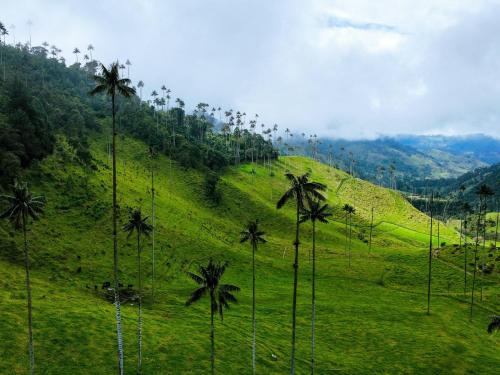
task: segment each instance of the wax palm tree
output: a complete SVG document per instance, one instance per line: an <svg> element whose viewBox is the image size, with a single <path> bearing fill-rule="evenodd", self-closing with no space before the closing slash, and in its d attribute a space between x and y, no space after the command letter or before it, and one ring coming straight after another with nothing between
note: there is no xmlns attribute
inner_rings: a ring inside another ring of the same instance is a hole
<svg viewBox="0 0 500 375"><path fill-rule="evenodd" d="M483 235L482 258L482 270L484 273L485 265L485 251L486 229L486 223L487 205L487 201L488 197L494 196L493 190L487 185L483 184L477 189L476 193L480 199L480 216L482 212L483 225L482 230L483 228Z"/></svg>
<svg viewBox="0 0 500 375"><path fill-rule="evenodd" d="M78 63L78 56L80 52L81 51L77 48L74 48L73 53L74 55L75 53L76 59L76 63Z"/></svg>
<svg viewBox="0 0 500 375"><path fill-rule="evenodd" d="M471 294L470 313L470 319L472 319L473 313L474 299L475 285L477 269L478 252L479 242L479 235L481 223L481 203L479 203L477 211L476 234L474 246L474 264L472 286Z"/></svg>
<svg viewBox="0 0 500 375"><path fill-rule="evenodd" d="M89 51L90 56L90 60L93 61L93 55L92 55L94 48L92 44L90 44L87 46L87 50Z"/></svg>
<svg viewBox="0 0 500 375"><path fill-rule="evenodd" d="M344 245L345 251L345 255L347 255L348 243L348 232L349 234L348 227L348 219L349 215L348 212L350 208L350 205L348 204L344 204L344 205L342 208L342 209L345 213L345 247Z"/></svg>
<svg viewBox="0 0 500 375"><path fill-rule="evenodd" d="M277 202L277 208L280 209L289 201L293 200L296 206L296 220L295 239L294 243L295 249L295 255L293 267L294 271L293 299L292 310L292 339L291 362L291 375L295 374L295 352L296 330L296 315L297 293L299 258L299 235L300 213L304 209L305 201L308 197L320 200L325 200L325 198L319 191L326 191L326 185L316 182L309 181L309 174L307 173L298 177L290 173L286 173L285 175L289 182L289 188Z"/></svg>
<svg viewBox="0 0 500 375"><path fill-rule="evenodd" d="M30 50L32 46L31 39L31 29L33 25L33 21L32 20L28 20L26 23L28 27L29 41L29 46Z"/></svg>
<svg viewBox="0 0 500 375"><path fill-rule="evenodd" d="M117 94L129 98L135 94L135 89L129 86L131 80L120 78L119 71L119 62L113 62L108 70L102 63L101 66L101 74L93 76L97 86L89 93L95 95L99 93L104 93L111 97L112 109L112 185L113 192L112 194L113 206L112 216L113 228L113 248L114 270L114 294L116 314L118 349L118 374L123 375L123 359L122 340L121 319L119 290L118 257L117 228L117 218L118 214L117 199L116 162L116 136L117 134L115 116L116 118L116 110L115 103Z"/></svg>
<svg viewBox="0 0 500 375"><path fill-rule="evenodd" d="M120 63L119 68L122 72L126 69L126 66L123 64L121 64ZM124 74L121 74L121 76L124 76Z"/></svg>
<svg viewBox="0 0 500 375"><path fill-rule="evenodd" d="M311 323L312 335L311 369L311 373L314 374L314 363L315 341L315 274L316 270L315 268L316 226L316 221L323 223L328 223L328 219L332 214L330 213L328 204L323 204L321 201L308 199L308 205L304 209L301 215L300 222L303 223L307 221L311 221L313 230L312 233L312 319Z"/></svg>
<svg viewBox="0 0 500 375"><path fill-rule="evenodd" d="M208 294L210 301L211 326L210 330L211 350L211 374L215 375L215 347L214 316L218 313L222 321L224 309L228 309L230 303L238 303L233 293L240 291L239 287L229 284L221 284L222 277L227 267L227 262L223 263L216 263L211 258L206 266L199 266L199 275L188 271L188 274L199 286L191 295L186 302L186 307L198 301L204 296Z"/></svg>
<svg viewBox="0 0 500 375"><path fill-rule="evenodd" d="M496 252L497 247L498 235L499 219L500 211L499 213L498 197L496 200L496 209L497 213L496 214L495 231L494 248Z"/></svg>
<svg viewBox="0 0 500 375"><path fill-rule="evenodd" d="M142 90L144 86L144 82L141 80L140 80L137 85L139 89L140 93L140 99L142 103Z"/></svg>
<svg viewBox="0 0 500 375"><path fill-rule="evenodd" d="M155 272L156 268L155 259L155 191L155 160L157 156L157 152L152 144L149 148L149 154L151 161L151 198L152 198L151 202L152 212L151 210L152 218L152 277L152 298L154 302L155 290Z"/></svg>
<svg viewBox="0 0 500 375"><path fill-rule="evenodd" d="M259 230L258 221L256 220L248 223L247 227L240 233L241 235L240 243L249 242L252 247L252 324L253 328L252 345L252 373L255 374L256 340L256 317L255 313L256 309L255 292L255 255L259 243L263 243L268 242L263 238L264 232Z"/></svg>
<svg viewBox="0 0 500 375"><path fill-rule="evenodd" d="M130 67L132 64L128 58L125 63L125 64L127 67L127 78L130 78Z"/></svg>
<svg viewBox="0 0 500 375"><path fill-rule="evenodd" d="M123 230L128 233L128 239L135 231L137 235L137 264L138 268L137 272L138 286L138 370L138 374L142 374L142 286L141 263L141 235L148 236L154 227L148 223L147 224L148 217L143 217L140 209L136 209L131 213L129 221L123 226Z"/></svg>
<svg viewBox="0 0 500 375"><path fill-rule="evenodd" d="M33 341L32 314L32 303L30 277L30 264L27 237L27 227L29 219L36 220L43 211L45 200L43 196L33 196L29 190L26 183L21 183L15 182L13 189L13 195L1 195L0 200L6 202L7 206L6 210L0 214L0 218L4 218L8 219L16 230L22 230L24 242L24 256L26 280L28 315L28 341L30 365L30 374L34 374L35 363Z"/></svg>
<svg viewBox="0 0 500 375"><path fill-rule="evenodd" d="M3 80L5 81L6 78L5 73L5 62L3 54L4 47L2 45L2 36L3 38L3 44L4 46L6 44L5 39L6 35L8 35L9 34L7 29L6 28L3 23L0 22L0 62L3 66Z"/></svg>

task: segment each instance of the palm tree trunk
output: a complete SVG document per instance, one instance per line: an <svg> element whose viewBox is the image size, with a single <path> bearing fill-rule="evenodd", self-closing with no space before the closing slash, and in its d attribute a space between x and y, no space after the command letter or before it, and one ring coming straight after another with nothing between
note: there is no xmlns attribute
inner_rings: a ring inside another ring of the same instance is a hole
<svg viewBox="0 0 500 375"><path fill-rule="evenodd" d="M441 247L440 236L440 222L438 218L437 222L438 226L437 225L438 233L438 249L442 248Z"/></svg>
<svg viewBox="0 0 500 375"><path fill-rule="evenodd" d="M472 319L473 312L474 298L475 284L477 265L477 254L479 243L479 231L481 212L481 204L480 202L480 206L476 228L476 237L474 255L474 266L473 279L471 297L470 319Z"/></svg>
<svg viewBox="0 0 500 375"><path fill-rule="evenodd" d="M464 218L463 230L464 236L463 235L464 241L464 245L466 248L467 244L467 215L465 215Z"/></svg>
<svg viewBox="0 0 500 375"><path fill-rule="evenodd" d="M23 228L24 248L25 262L26 284L27 295L28 313L28 327L29 339L28 344L30 364L30 375L34 374L35 365L34 352L33 338L32 309L32 301L30 279L30 269L29 254L27 242L26 227L26 219L24 213L22 216L23 221L22 224Z"/></svg>
<svg viewBox="0 0 500 375"><path fill-rule="evenodd" d="M210 330L211 348L211 375L215 375L215 356L214 337L214 314L215 312L213 306L215 297L212 293L211 296L211 326Z"/></svg>
<svg viewBox="0 0 500 375"><path fill-rule="evenodd" d="M138 375L142 374L142 284L141 265L141 261L140 238L140 233L138 230L137 240L138 262L138 285L139 293L138 300L139 298L138 305Z"/></svg>
<svg viewBox="0 0 500 375"><path fill-rule="evenodd" d="M346 211L345 224L345 255L347 255L348 236L348 214Z"/></svg>
<svg viewBox="0 0 500 375"><path fill-rule="evenodd" d="M497 252L496 251L498 236L498 227L499 217L499 213L498 202L497 205L497 209L496 207L497 212L496 219L496 226L495 233L494 248L495 250L493 251ZM493 254L495 255L495 253Z"/></svg>
<svg viewBox="0 0 500 375"><path fill-rule="evenodd" d="M252 318L253 326L252 349L252 373L255 375L256 369L255 363L256 353L256 311L255 288L255 254L257 246L255 242L253 245L252 272L253 276L252 285Z"/></svg>
<svg viewBox="0 0 500 375"><path fill-rule="evenodd" d="M483 288L484 274L485 269L486 247L485 243L486 239L486 225L487 205L487 201L485 196L484 198L484 203L483 224L483 231L482 252L482 263L481 278L480 299L481 303L483 299Z"/></svg>
<svg viewBox="0 0 500 375"><path fill-rule="evenodd" d="M459 247L463 246L462 245L462 233L463 221L464 220L460 219L460 224L459 239Z"/></svg>
<svg viewBox="0 0 500 375"><path fill-rule="evenodd" d="M429 249L428 270L428 286L427 315L431 314L430 313L430 309L431 287L431 280L432 260L432 251L433 245L432 247L433 239L433 217L432 204L433 204L432 200L433 198L431 196L430 211L430 230Z"/></svg>
<svg viewBox="0 0 500 375"><path fill-rule="evenodd" d="M296 331L296 313L297 297L298 275L298 269L299 235L299 220L300 208L299 203L297 200L296 217L296 236L294 244L295 248L294 271L293 299L292 306L292 339L291 362L291 375L295 375L295 353Z"/></svg>
<svg viewBox="0 0 500 375"><path fill-rule="evenodd" d="M113 245L114 267L114 287L115 309L117 331L118 353L118 374L123 375L123 348L120 303L119 288L118 261L117 227L117 192L116 169L116 134L117 136L115 117L115 96L113 93L112 98L112 129L113 133L112 138L112 174L113 196Z"/></svg>
<svg viewBox="0 0 500 375"><path fill-rule="evenodd" d="M466 295L467 289L467 246L465 243L464 248L464 296Z"/></svg>
<svg viewBox="0 0 500 375"><path fill-rule="evenodd" d="M351 251L352 233L352 215L350 212L349 217L349 252L349 267L351 267Z"/></svg>
<svg viewBox="0 0 500 375"><path fill-rule="evenodd" d="M314 364L315 342L315 219L312 222L313 229L312 238L312 242L313 246L312 247L312 328L311 326L312 331L311 364L311 374L314 375Z"/></svg>
<svg viewBox="0 0 500 375"><path fill-rule="evenodd" d="M371 252L372 242L373 223L374 215L374 209L372 206L371 213L371 220L370 227L369 244L369 253Z"/></svg>
<svg viewBox="0 0 500 375"><path fill-rule="evenodd" d="M152 252L152 299L154 303L155 289L155 199L154 176L154 166L153 155L152 153L152 158L151 163L152 161L151 172L152 195Z"/></svg>

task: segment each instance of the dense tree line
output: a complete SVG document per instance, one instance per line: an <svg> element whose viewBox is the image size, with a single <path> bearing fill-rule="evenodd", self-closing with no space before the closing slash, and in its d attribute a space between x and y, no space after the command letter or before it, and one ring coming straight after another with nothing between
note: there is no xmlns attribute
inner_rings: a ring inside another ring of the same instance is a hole
<svg viewBox="0 0 500 375"><path fill-rule="evenodd" d="M110 103L102 97L91 97L87 94L93 87L93 76L99 71L99 63L85 54L83 63L75 63L67 68L65 59L59 57L60 49L45 42L42 46L31 47L27 44L12 46L1 43L2 58L0 63L5 70L5 79L0 80L0 187L6 187L21 170L42 159L53 151L56 135L61 133L75 149L81 163L92 165L92 157L89 151L89 134L101 129L100 124L110 120ZM216 120L215 109L208 110L208 104L200 103L190 115L186 110L183 101L177 97L176 107L165 107L165 98L143 101L136 95L129 101L117 99L116 114L118 126L122 132L138 138L187 167L208 170L218 170L230 165L252 160L266 162L276 158L278 154L268 136L254 131L241 112L227 111L228 116ZM139 82L137 86L142 92L144 82Z"/></svg>

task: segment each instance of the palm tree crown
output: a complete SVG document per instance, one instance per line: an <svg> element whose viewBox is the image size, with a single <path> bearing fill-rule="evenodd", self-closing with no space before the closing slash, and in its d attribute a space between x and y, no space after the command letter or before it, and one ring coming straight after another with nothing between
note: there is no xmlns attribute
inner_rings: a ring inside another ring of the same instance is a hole
<svg viewBox="0 0 500 375"><path fill-rule="evenodd" d="M30 217L34 220L38 219L39 215L43 212L43 208L45 204L45 198L42 196L33 196L29 190L26 183L20 183L16 181L13 190L13 195L1 195L0 199L7 202L7 208L0 216L0 218L6 218L11 222L15 229L21 229L23 226L23 221Z"/></svg>
<svg viewBox="0 0 500 375"><path fill-rule="evenodd" d="M147 223L148 217L142 217L141 209L136 209L131 213L129 221L123 226L123 231L128 232L128 238L132 235L134 231L141 235L149 235L153 228L152 224Z"/></svg>
<svg viewBox="0 0 500 375"><path fill-rule="evenodd" d="M484 197L486 196L490 196L494 195L494 194L493 190L487 185L483 184L476 190L476 194Z"/></svg>
<svg viewBox="0 0 500 375"><path fill-rule="evenodd" d="M228 284L219 284L227 266L227 262L221 263L215 263L211 258L206 266L199 266L199 275L188 271L188 274L200 287L194 291L186 302L186 307L198 301L207 294L209 294L211 298L211 310L219 313L221 320L223 319L223 310L229 308L229 303L237 303L237 300L233 294L233 292L237 292L241 289L236 286Z"/></svg>
<svg viewBox="0 0 500 375"><path fill-rule="evenodd" d="M258 225L258 221L256 220L254 221L250 221L247 226L245 230L240 233L241 235L240 243L243 243L249 241L252 245L256 245L259 243L266 243L267 241L263 238L264 232L259 230Z"/></svg>
<svg viewBox="0 0 500 375"><path fill-rule="evenodd" d="M286 191L277 203L277 208L279 209L283 207L289 200L295 198L298 205L299 210L303 211L304 207L304 199L308 197L316 199L322 201L326 199L319 191L326 191L326 185L318 182L313 182L309 181L309 174L307 173L301 176L296 176L291 173L286 173L285 175L289 181L290 185L289 190Z"/></svg>
<svg viewBox="0 0 500 375"><path fill-rule="evenodd" d="M332 216L332 214L329 210L329 204L322 204L322 201L316 200L308 199L308 207L304 208L301 214L300 222L303 223L307 221L311 221L313 222L317 220L323 223L328 223L328 217Z"/></svg>
<svg viewBox="0 0 500 375"><path fill-rule="evenodd" d="M109 68L109 69L104 66L104 64L101 64L101 74L93 76L95 81L96 81L96 85L90 93L92 95L105 92L107 95L114 96L118 93L125 97L129 97L133 96L136 92L134 88L129 86L131 82L130 79L124 78L120 78L119 69L119 63L114 61Z"/></svg>
<svg viewBox="0 0 500 375"><path fill-rule="evenodd" d="M352 206L348 204L345 204L342 209L344 211L348 214L354 214L355 212L355 208Z"/></svg>

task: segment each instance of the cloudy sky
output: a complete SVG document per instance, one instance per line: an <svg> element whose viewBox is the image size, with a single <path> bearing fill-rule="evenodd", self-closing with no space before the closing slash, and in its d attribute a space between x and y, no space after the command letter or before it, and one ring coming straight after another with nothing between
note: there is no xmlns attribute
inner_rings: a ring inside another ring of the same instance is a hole
<svg viewBox="0 0 500 375"><path fill-rule="evenodd" d="M383 134L417 133L422 134L453 134L486 133L500 138L500 0L300 0L88 0L84 1L18 0L2 0L1 21L8 26L15 25L8 40L26 41L29 34L28 20L32 20L31 33L33 46L47 41L60 47L69 62L74 62L73 47L84 50L90 42L95 46L94 57L108 63L114 59L131 60L131 77L135 85L140 78L146 83L145 92L149 93L164 84L172 90L172 96L184 99L189 109L201 102L258 115L267 126L276 123L293 131L352 138L374 137Z"/></svg>

